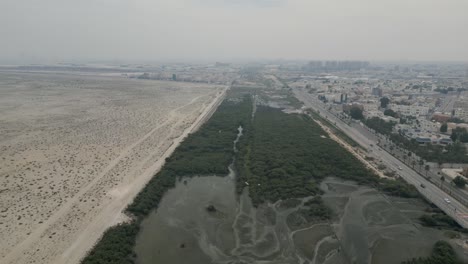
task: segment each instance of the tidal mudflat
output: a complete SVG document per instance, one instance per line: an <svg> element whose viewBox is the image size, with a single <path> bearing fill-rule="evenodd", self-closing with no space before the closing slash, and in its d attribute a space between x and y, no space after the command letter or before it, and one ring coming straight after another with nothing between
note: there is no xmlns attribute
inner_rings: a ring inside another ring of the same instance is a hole
<svg viewBox="0 0 468 264"><path fill-rule="evenodd" d="M183 178L177 184L175 188L167 192L159 206L143 223L136 245L137 263L144 264L157 262L166 263L204 263L318 263L399 263L410 258L429 255L435 241L442 239L449 240L444 235L444 231L423 227L417 223L416 218L423 214L428 206L422 200L397 198L386 196L369 187L360 186L355 183L334 178L328 178L320 185L324 192L323 199L328 206L332 208L334 216L331 221L321 222L308 222L298 213L307 198L262 205L257 208L253 207L246 188L242 195L237 198L234 189L234 172L226 177L211 176L203 177ZM466 258L464 250L455 240L450 240L460 257Z"/></svg>

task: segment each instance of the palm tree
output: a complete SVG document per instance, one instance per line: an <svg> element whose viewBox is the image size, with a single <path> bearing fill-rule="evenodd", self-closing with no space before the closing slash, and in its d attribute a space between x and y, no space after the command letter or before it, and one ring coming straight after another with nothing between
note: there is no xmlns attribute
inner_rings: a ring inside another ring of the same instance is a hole
<svg viewBox="0 0 468 264"><path fill-rule="evenodd" d="M423 164L424 166L424 160L422 159L419 160L420 172L422 169Z"/></svg>
<svg viewBox="0 0 468 264"><path fill-rule="evenodd" d="M413 159L412 164L413 170L415 165L416 165L416 161L414 160Z"/></svg>
<svg viewBox="0 0 468 264"><path fill-rule="evenodd" d="M426 176L427 178L427 174L430 169L430 167L427 163L425 166Z"/></svg>
<svg viewBox="0 0 468 264"><path fill-rule="evenodd" d="M440 179L441 181L441 188L444 181L445 181L445 177L443 176L442 175Z"/></svg>

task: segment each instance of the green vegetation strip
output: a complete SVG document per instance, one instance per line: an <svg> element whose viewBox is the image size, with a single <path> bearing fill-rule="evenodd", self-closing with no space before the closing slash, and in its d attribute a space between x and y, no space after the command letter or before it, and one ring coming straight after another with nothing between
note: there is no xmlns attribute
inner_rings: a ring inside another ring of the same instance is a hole
<svg viewBox="0 0 468 264"><path fill-rule="evenodd" d="M126 212L134 218L131 222L118 225L107 230L99 242L81 262L85 264L107 263L120 264L134 263L136 257L133 250L141 221L153 210L157 209L159 203L166 191L174 187L178 179L185 176L206 175L227 175L229 165L235 155L235 166L238 175L236 179L237 190L239 194L248 183L250 195L255 206L267 201L273 202L295 198L315 196L305 204L301 215L310 220L325 220L331 217L331 210L327 208L319 196L321 192L317 185L326 177L334 176L375 187L388 194L405 197L419 197L418 193L414 187L401 180L396 181L379 178L366 168L359 160L333 140L321 137L327 133L307 115L287 114L278 109L258 105L256 115L252 120L252 101L249 94L240 99L229 99L223 102L208 122L195 133L189 136L174 152L160 172L156 174L128 207ZM234 153L233 142L237 135L237 129L240 124L244 127L244 135L238 143L239 152Z"/></svg>
<svg viewBox="0 0 468 264"><path fill-rule="evenodd" d="M462 263L458 259L454 250L450 244L444 241L437 241L434 246L430 258L420 258L414 259L407 261L402 262L402 264L457 264Z"/></svg>
<svg viewBox="0 0 468 264"><path fill-rule="evenodd" d="M379 133L386 136L398 146L416 154L416 155L429 162L448 163L468 163L468 158L465 147L458 139L455 143L445 146L433 144L420 145L415 139L409 139L401 134L392 132L396 122L385 122L382 118L374 117L369 119L364 120L365 125Z"/></svg>
<svg viewBox="0 0 468 264"><path fill-rule="evenodd" d="M468 234L468 229L462 228L459 224L437 207L431 203L431 208L425 211L428 212L420 217L419 218L421 224L425 226L430 227L441 229L441 228L451 230Z"/></svg>
<svg viewBox="0 0 468 264"><path fill-rule="evenodd" d="M232 160L234 154L233 147L233 141L237 135L238 126L250 122L252 109L252 103L248 95L243 100L236 102L224 101L218 108L209 121L202 126L196 133L189 135L166 162L161 171L155 175L138 195L132 204L128 206L127 211L133 218L131 222L118 225L107 230L101 239L82 261L83 264L103 264L107 263L118 264L135 263L135 255L133 250L141 221L153 210L157 208L159 203L166 191L174 187L178 178L185 176L206 175L227 175L228 167Z"/></svg>
<svg viewBox="0 0 468 264"><path fill-rule="evenodd" d="M267 201L272 202L282 199L298 198L316 195L321 193L318 187L319 182L326 177L334 176L375 187L388 194L404 197L419 197L416 188L401 180L396 181L379 178L365 167L359 160L333 140L321 137L327 133L307 115L293 114L287 114L278 109L259 106L249 131L239 145L239 152L236 159L237 181L237 188L239 193L248 183L249 193L255 206Z"/></svg>
<svg viewBox="0 0 468 264"><path fill-rule="evenodd" d="M346 142L353 147L358 147L362 148L362 146L360 145L355 141L338 128L327 119L325 119L318 114L318 113L311 109L312 110L307 111L308 115L309 114L315 119L319 121L323 124L327 126L332 130L334 134Z"/></svg>

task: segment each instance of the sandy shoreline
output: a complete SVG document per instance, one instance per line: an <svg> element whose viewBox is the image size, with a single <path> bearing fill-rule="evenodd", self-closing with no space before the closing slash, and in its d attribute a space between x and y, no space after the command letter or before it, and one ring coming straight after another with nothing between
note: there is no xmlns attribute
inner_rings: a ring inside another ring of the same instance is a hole
<svg viewBox="0 0 468 264"><path fill-rule="evenodd" d="M343 147L353 155L360 161L369 169L371 170L377 175L382 178L389 178L383 174L383 172L378 169L374 166L361 155L348 143L343 140L339 137L334 134L330 129L330 128L320 122L319 120L313 119L328 135L330 138L339 144Z"/></svg>
<svg viewBox="0 0 468 264"><path fill-rule="evenodd" d="M144 186L162 167L166 158L170 156L188 134L194 132L206 119L219 104L223 99L225 94L225 90L218 94L216 98L212 103L205 107L195 122L189 127L178 137L173 140L171 144L160 158L151 166L147 169L136 179L128 185L120 189L110 191L114 191L116 198L97 216L95 221L89 224L86 228L75 241L54 263L77 263L96 242L107 228L120 222L126 220L126 216L122 212Z"/></svg>
<svg viewBox="0 0 468 264"><path fill-rule="evenodd" d="M68 77L23 75L7 76L0 82L2 135L0 139L1 156L0 181L1 186L0 193L0 233L4 239L0 244L0 263L77 263L99 238L108 227L125 219L121 212L146 183L163 164L165 158L169 156L186 135L198 127L221 101L225 92L225 87L208 85L149 81L145 82L116 78ZM23 101L19 104L18 95ZM52 138L44 139L45 134Z"/></svg>

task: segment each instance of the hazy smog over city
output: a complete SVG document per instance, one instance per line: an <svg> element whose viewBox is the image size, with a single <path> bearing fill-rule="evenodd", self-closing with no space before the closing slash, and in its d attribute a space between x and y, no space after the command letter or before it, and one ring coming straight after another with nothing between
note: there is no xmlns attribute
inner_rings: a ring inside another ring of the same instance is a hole
<svg viewBox="0 0 468 264"><path fill-rule="evenodd" d="M43 1L1 0L0 5L0 214L0 264L251 264L468 264L468 1L462 0L147 0L121 0Z"/></svg>

